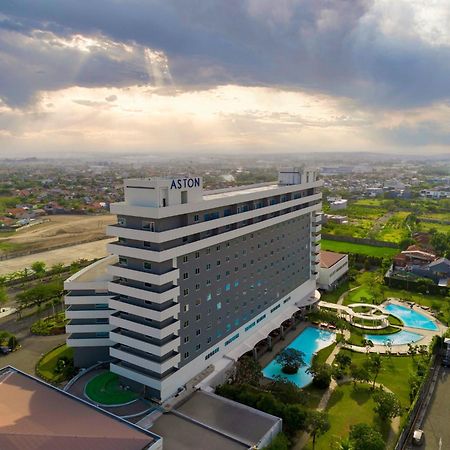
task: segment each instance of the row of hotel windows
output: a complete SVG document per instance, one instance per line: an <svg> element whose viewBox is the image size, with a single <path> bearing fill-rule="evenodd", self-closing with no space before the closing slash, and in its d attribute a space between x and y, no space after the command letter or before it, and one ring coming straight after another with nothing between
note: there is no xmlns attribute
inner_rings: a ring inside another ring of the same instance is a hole
<svg viewBox="0 0 450 450"><path fill-rule="evenodd" d="M258 324L265 319L268 315L264 314L256 320L252 322L252 323L245 327L245 332L249 331L252 328ZM239 338L239 333L237 333L225 341L224 346L227 346L234 341ZM216 347L215 349L210 352L205 356L205 360L207 360L219 352L220 347ZM272 308L270 312L272 313L278 309L281 305L281 303ZM201 348L201 344L196 344L196 351L199 351ZM283 302L283 304L287 303L292 297L287 297ZM185 352L184 357L186 360L189 356L189 352ZM185 343L189 342L189 338L187 335L184 340ZM207 342L210 343L213 338L209 337ZM218 331L217 335L219 338L222 334ZM227 331L231 331L231 324L230 327Z"/></svg>
<svg viewBox="0 0 450 450"><path fill-rule="evenodd" d="M214 220L220 218L220 213L223 211L223 217L227 217L234 214L232 208L223 209L225 210L210 212L204 214L204 221ZM264 199L256 201L251 205L247 204L237 205L236 210L237 213L247 212L252 209L259 209L264 207ZM280 199L276 198L272 198L268 199L268 205L273 205L286 202L290 200L291 195L285 194L280 196ZM155 232L155 222L143 219L141 225L141 229L148 231ZM313 195L313 192L306 195L302 195L307 191L297 192L292 194L292 199L298 199L309 195ZM126 217L118 217L118 225L123 226L127 226ZM194 222L199 222L200 218L200 214L194 214Z"/></svg>

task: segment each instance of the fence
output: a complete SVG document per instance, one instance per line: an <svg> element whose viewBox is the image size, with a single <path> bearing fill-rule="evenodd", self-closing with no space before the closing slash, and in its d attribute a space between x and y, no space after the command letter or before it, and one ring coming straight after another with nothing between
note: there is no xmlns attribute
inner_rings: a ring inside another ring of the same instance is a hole
<svg viewBox="0 0 450 450"><path fill-rule="evenodd" d="M322 238L325 239L337 241L342 242L348 242L358 244L370 245L372 246L381 247L398 248L398 245L394 243L365 238L359 238L348 236L337 235L322 233Z"/></svg>

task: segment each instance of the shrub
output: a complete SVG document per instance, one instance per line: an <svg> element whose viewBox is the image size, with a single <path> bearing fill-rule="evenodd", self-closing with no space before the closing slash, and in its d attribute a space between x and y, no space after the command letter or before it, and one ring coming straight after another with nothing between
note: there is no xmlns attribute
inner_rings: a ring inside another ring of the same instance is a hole
<svg viewBox="0 0 450 450"><path fill-rule="evenodd" d="M284 433L279 433L268 446L265 447L264 450L288 450L290 446L290 443L288 439Z"/></svg>

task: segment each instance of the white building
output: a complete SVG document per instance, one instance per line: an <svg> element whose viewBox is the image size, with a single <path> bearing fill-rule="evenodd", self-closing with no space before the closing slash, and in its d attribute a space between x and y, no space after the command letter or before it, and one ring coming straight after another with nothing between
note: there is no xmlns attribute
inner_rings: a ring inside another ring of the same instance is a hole
<svg viewBox="0 0 450 450"><path fill-rule="evenodd" d="M139 179L125 180L125 201L111 205L111 212L117 215L118 223L107 228L108 235L118 237L117 241L108 245L111 257L96 263L68 279L65 285L69 335L67 343L75 349L76 366L86 366L98 360L110 359L110 370L120 375L129 383L144 386L148 397L165 400L208 366L222 367L252 349L255 344L300 310L315 304L319 298L315 290L319 264L320 242L321 182L314 170L290 169L280 171L278 182L203 192L201 177Z"/></svg>
<svg viewBox="0 0 450 450"><path fill-rule="evenodd" d="M348 272L348 255L327 251L320 251L320 263L318 285L319 288L327 291L333 290L346 276Z"/></svg>
<svg viewBox="0 0 450 450"><path fill-rule="evenodd" d="M333 210L337 210L346 209L348 201L345 199L340 199L330 202L330 209Z"/></svg>

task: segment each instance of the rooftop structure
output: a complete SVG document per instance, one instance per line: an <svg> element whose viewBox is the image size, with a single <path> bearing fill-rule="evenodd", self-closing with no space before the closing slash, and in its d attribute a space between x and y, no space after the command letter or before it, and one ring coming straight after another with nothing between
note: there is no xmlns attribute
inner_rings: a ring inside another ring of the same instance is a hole
<svg viewBox="0 0 450 450"><path fill-rule="evenodd" d="M334 289L342 280L344 280L348 272L348 255L344 254L321 250L320 255L320 263L318 285L319 288L327 291Z"/></svg>
<svg viewBox="0 0 450 450"><path fill-rule="evenodd" d="M99 450L156 450L162 448L162 440L158 435L139 428L94 406L11 367L0 369L0 449L5 450L68 450L94 449Z"/></svg>

